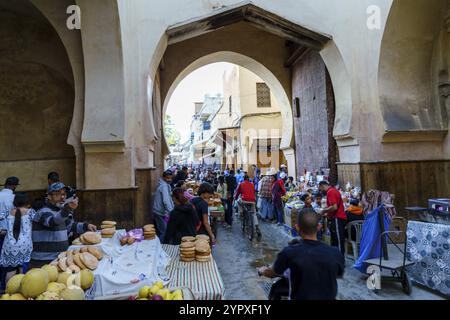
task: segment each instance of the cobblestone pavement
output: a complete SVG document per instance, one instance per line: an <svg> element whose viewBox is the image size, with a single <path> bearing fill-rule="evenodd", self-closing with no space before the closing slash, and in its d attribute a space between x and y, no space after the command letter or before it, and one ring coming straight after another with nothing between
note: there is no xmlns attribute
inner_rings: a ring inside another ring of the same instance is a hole
<svg viewBox="0 0 450 320"><path fill-rule="evenodd" d="M218 232L218 242L214 249L213 254L224 282L226 292L225 298L231 300L266 300L264 288L269 279L257 276L257 268L263 265L272 264L277 254L292 238L284 231L283 227L267 223L260 223L263 236L261 242L251 242L243 236L240 226L240 221L235 215L233 227L229 230L220 226ZM347 258L345 276L338 280L338 300L377 300L381 299L396 300L436 300L445 298L422 287L414 285L411 296L404 294L400 283L382 282L382 289L377 294L366 288L366 276L352 267L353 261Z"/></svg>

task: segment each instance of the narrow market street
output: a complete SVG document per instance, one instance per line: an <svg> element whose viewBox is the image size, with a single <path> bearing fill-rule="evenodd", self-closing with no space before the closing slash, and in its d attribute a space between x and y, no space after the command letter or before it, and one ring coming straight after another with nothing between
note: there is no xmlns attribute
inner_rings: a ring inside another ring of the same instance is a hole
<svg viewBox="0 0 450 320"><path fill-rule="evenodd" d="M292 239L281 227L274 224L260 223L263 237L261 242L251 242L244 238L241 231L239 218L235 216L232 229L226 229L220 226L218 232L218 243L213 250L213 255L223 279L225 287L225 298L231 300L267 300L264 289L270 280L266 278L258 277L257 268L274 262L278 252ZM403 293L400 283L382 282L382 289L376 294L366 288L366 276L354 269L352 260L347 259L344 277L338 280L338 300L446 300L442 296L415 285L412 294L409 296Z"/></svg>

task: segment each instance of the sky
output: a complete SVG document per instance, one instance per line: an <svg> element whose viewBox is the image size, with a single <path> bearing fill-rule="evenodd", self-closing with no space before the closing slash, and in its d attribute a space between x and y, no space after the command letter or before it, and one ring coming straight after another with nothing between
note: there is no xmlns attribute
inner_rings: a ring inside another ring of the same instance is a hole
<svg viewBox="0 0 450 320"><path fill-rule="evenodd" d="M223 94L223 76L224 72L231 70L234 65L229 63L221 62L207 65L194 71L183 79L174 91L170 99L167 107L166 114L170 115L175 125L174 127L180 132L182 144L190 138L190 125L194 111L194 102L198 102L203 101L204 94L209 94L214 95L218 93Z"/></svg>

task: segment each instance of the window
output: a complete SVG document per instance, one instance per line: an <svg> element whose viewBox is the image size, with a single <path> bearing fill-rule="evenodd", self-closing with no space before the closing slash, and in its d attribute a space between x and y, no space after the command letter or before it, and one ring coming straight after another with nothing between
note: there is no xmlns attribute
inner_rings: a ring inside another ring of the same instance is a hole
<svg viewBox="0 0 450 320"><path fill-rule="evenodd" d="M294 100L294 117L299 118L300 118L300 102L298 97L297 96Z"/></svg>
<svg viewBox="0 0 450 320"><path fill-rule="evenodd" d="M257 99L257 107L260 108L270 108L271 106L270 94L270 90L268 86L264 83L256 83Z"/></svg>
<svg viewBox="0 0 450 320"><path fill-rule="evenodd" d="M229 116L233 115L232 114L232 96L229 96Z"/></svg>

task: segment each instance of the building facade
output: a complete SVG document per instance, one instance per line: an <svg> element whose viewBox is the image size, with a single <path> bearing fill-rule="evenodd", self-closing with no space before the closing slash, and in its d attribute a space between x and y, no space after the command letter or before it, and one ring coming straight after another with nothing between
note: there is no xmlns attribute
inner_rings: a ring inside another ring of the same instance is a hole
<svg viewBox="0 0 450 320"><path fill-rule="evenodd" d="M295 88L293 83L314 88L322 86L323 80L293 79L294 70L306 56L301 53L308 48L319 56L328 73L332 88L335 108L334 120L327 119L327 136L332 136L336 144L337 180L343 183L350 181L364 189L383 189L395 194L399 213L407 205L425 205L428 198L449 196L450 190L450 139L449 130L450 98L450 4L448 0L350 0L346 1L264 0L172 1L169 7L165 2L142 0L0 0L0 28L2 36L0 63L0 165L0 177L15 175L21 178L21 189L42 191L46 184L46 174L52 170L59 171L64 181L77 186L81 199L80 217L96 220L117 216L117 221L137 225L148 218L149 200L163 166L164 157L168 152L164 142L162 121L166 106L174 89L187 74L206 64L222 61L237 64L255 73L268 85L280 106L282 123L280 147L290 168L296 167L296 149L294 113L295 98L309 99L310 94ZM71 16L78 10L68 10L73 5L81 11L81 28L73 27ZM307 100L308 107L319 105ZM323 97L323 90L315 98Z"/></svg>

